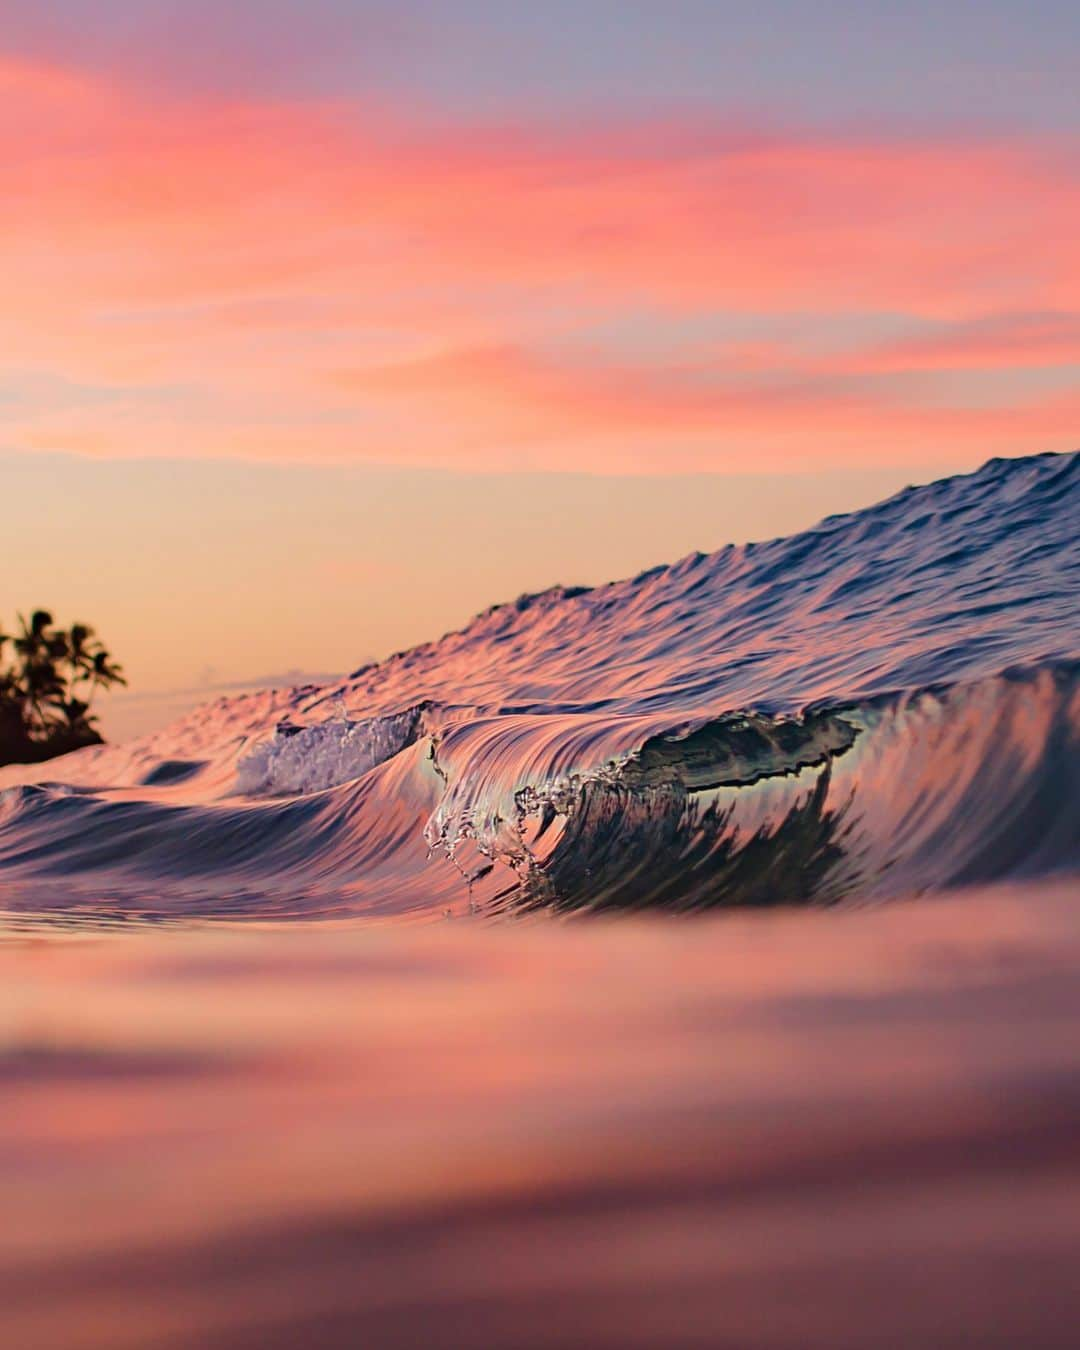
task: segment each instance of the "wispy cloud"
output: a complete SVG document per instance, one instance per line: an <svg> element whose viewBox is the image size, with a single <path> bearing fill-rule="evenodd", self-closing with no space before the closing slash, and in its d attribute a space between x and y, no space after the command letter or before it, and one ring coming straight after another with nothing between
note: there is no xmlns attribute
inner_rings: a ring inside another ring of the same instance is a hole
<svg viewBox="0 0 1080 1350"><path fill-rule="evenodd" d="M28 392L3 414L7 445L109 455L151 454L409 462L466 468L571 467L608 471L858 462L861 453L926 463L928 450L998 453L1068 445L1078 423L1075 381L1054 369L1076 361L1080 300L1078 148L1064 141L769 132L713 119L608 123L569 131L536 124L442 126L415 113L357 103L148 92L144 85L73 68L0 59L3 288L0 346L17 354ZM794 347L778 335L790 315L889 317L880 334L842 352L806 338ZM633 363L620 347L565 343L581 326L646 326L652 313L672 337L662 360ZM703 342L695 334L701 316L759 319L764 337L752 348ZM51 378L87 391L58 407L40 392ZM1037 392L1021 375L1035 366L1048 372ZM982 374L993 408L972 383Z"/></svg>

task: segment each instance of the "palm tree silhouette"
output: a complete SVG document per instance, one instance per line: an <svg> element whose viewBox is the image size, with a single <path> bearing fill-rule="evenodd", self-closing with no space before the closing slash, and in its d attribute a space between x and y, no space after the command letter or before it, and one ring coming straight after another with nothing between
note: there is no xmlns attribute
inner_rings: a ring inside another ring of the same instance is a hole
<svg viewBox="0 0 1080 1350"><path fill-rule="evenodd" d="M0 632L0 661L6 644L11 642L16 660L9 666L0 665L0 763L37 762L102 740L90 708L97 691L127 684L121 667L114 662L89 625L77 623L67 630L55 627L50 612L35 609L28 620L19 614L19 632L13 637Z"/></svg>

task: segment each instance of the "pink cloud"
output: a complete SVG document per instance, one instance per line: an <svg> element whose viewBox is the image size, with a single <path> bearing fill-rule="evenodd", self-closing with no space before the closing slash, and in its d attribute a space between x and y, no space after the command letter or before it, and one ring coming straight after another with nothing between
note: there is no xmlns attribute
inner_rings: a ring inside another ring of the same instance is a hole
<svg viewBox="0 0 1080 1350"><path fill-rule="evenodd" d="M1052 313L1035 315L994 315L870 348L856 356L854 363L862 369L884 372L906 370L984 370L1071 365L1080 369L1080 313Z"/></svg>
<svg viewBox="0 0 1080 1350"><path fill-rule="evenodd" d="M678 124L562 132L531 127L440 127L380 108L161 95L81 73L0 60L0 185L6 205L0 228L5 274L0 343L18 368L117 391L81 408L24 407L2 430L5 443L105 454L226 454L513 467L525 445L539 462L602 470L858 461L860 453L926 460L927 447L1006 453L1055 446L1076 427L1076 403L1066 391L1017 396L1003 412L938 398L924 404L880 382L909 369L1008 372L1075 360L1080 293L1080 206L1076 147L1061 143L781 135ZM767 342L719 361L690 337L695 317L780 314L906 314L915 336L840 354ZM688 332L654 368L600 349L556 361L545 354L566 332L646 307ZM169 385L188 390L180 408L165 408L146 391ZM840 381L875 374L873 389Z"/></svg>

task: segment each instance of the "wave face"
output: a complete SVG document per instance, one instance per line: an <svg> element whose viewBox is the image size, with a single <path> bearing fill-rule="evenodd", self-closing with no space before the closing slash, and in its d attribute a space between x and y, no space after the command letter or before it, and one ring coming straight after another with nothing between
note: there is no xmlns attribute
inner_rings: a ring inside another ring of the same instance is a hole
<svg viewBox="0 0 1080 1350"><path fill-rule="evenodd" d="M483 612L464 629L328 684L222 700L147 738L0 775L0 908L129 916L313 916L700 908L868 900L996 880L1077 874L1080 862L1080 454L989 461L979 472L915 489L787 539L722 549L595 589L555 589Z"/></svg>

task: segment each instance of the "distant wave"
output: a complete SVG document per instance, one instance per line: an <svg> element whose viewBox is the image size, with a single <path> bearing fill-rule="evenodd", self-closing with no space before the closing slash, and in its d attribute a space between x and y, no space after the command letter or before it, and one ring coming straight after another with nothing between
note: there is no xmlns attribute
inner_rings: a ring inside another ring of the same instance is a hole
<svg viewBox="0 0 1080 1350"><path fill-rule="evenodd" d="M221 700L155 735L0 778L0 907L142 915L252 916L614 910L865 901L1004 878L1080 872L1080 454L990 462L980 472L916 489L788 539L701 555L599 589L556 589L487 611L462 630L327 685Z"/></svg>

